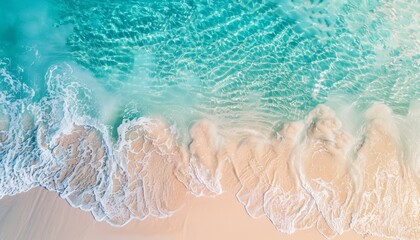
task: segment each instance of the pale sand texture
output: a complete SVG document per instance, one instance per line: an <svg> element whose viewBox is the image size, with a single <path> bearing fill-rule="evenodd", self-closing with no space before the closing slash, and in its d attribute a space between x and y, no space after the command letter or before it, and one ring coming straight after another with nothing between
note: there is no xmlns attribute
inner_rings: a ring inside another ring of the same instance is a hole
<svg viewBox="0 0 420 240"><path fill-rule="evenodd" d="M4 199L0 239L43 239L47 236L57 240L67 235L71 239L105 239L111 236L132 236L138 239L235 239L323 239L321 235L312 230L301 232L297 230L316 228L325 236L332 237L343 234L350 227L362 235L398 237L402 239L419 239L420 233L420 198L416 175L404 157L408 151L402 143L400 131L403 119L397 119L386 105L374 105L364 115L365 121L359 132L352 135L344 130L338 117L326 106L320 105L308 114L304 120L285 124L282 130L274 135L265 136L260 134L230 135L208 120L200 120L190 130L191 142L188 146L177 143L176 135L171 127L159 120L141 119L126 122L120 126L118 142L111 146L95 127L74 125L69 131L58 134L56 140L42 148L48 162L30 167L35 170L34 183L56 192L70 204L91 212L97 219L116 225L123 225L133 219L137 219L123 228L114 228L106 224L94 221L90 215L71 208L53 194L38 190ZM24 179L25 174L15 174L16 164L9 168L5 179ZM22 187L14 182L8 182L6 189L0 188L7 196L14 192L8 188ZM363 239L355 234L345 233L353 239ZM175 216L160 221L156 217L169 217L175 211ZM280 233L275 230L285 233L296 233L291 237ZM254 221L250 216L263 218ZM23 185L29 189L35 185ZM216 196L224 191L228 192L220 196ZM196 198L191 195L208 197Z"/></svg>
<svg viewBox="0 0 420 240"><path fill-rule="evenodd" d="M248 216L242 205L236 200L233 194L225 193L215 198L198 198L189 196L184 207L171 217L164 219L150 218L142 222L135 220L123 227L113 227L106 223L95 221L89 213L73 208L56 194L42 189L37 188L27 192L0 200L0 238L9 240L18 239L64 239L99 239L103 240L110 239L137 239L160 240L166 239L177 240L183 239L188 240L233 239L247 240L284 239L305 239L318 240L325 239L315 230L298 231L292 235L287 235L277 231L267 218L254 219ZM346 233L333 239L342 240L354 240L363 239L367 240L382 239L369 236L363 237L351 232Z"/></svg>

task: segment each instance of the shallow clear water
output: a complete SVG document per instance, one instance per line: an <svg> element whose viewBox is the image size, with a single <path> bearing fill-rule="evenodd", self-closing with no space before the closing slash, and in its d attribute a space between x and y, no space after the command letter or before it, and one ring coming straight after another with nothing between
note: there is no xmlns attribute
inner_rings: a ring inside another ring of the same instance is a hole
<svg viewBox="0 0 420 240"><path fill-rule="evenodd" d="M98 220L104 219L114 224L124 224L132 218L143 218L149 215L168 215L171 211L160 211L148 205L149 201L167 206L165 181L176 179L196 195L218 193L222 190L220 167L226 158L232 163L239 152L222 159L219 154L229 140L238 137L283 135L289 122L305 119L304 133L298 141L308 152L315 147L301 144L312 143L308 139L329 140L332 133L313 137L310 128L323 120L342 122L341 131L349 132L355 141L344 141L354 156L345 158L349 166L368 137L372 119L386 122L382 131L396 139L396 149L405 155L399 161L417 177L420 172L417 150L420 127L418 120L418 102L420 98L420 5L418 1L321 1L228 1L81 1L37 0L33 1L1 1L0 6L0 83L0 196L15 194L38 185L58 192L72 204L92 212ZM141 144L155 146L142 149L149 154L134 157L136 161L147 162L150 154L158 152L160 156L176 156L186 162L169 167L166 171L175 173L164 180L149 180L159 186L152 190L152 197L139 200L149 212L124 212L119 205L127 206L132 193L146 191L137 180L144 184L145 179L130 180L132 156L127 152L137 152L133 132L141 136ZM324 103L335 111L336 117L318 107ZM266 215L275 223L271 206L264 206ZM82 183L76 173L88 174L89 183ZM334 231L340 233L340 229L326 218L327 225ZM179 153L175 146L186 149L187 156ZM242 197L243 188L237 198L247 206ZM383 230L371 230L378 235L385 234ZM106 210L105 206L119 206L114 210ZM127 186L119 192L114 189L118 186ZM418 214L418 198L413 211ZM336 129L335 125L326 124L327 128ZM310 194L322 208L315 194ZM193 150L206 146L209 150ZM236 176L242 186L246 183ZM251 216L255 209L247 209ZM250 144L250 150L259 144ZM416 235L420 226L414 227ZM217 155L214 159L206 156Z"/></svg>

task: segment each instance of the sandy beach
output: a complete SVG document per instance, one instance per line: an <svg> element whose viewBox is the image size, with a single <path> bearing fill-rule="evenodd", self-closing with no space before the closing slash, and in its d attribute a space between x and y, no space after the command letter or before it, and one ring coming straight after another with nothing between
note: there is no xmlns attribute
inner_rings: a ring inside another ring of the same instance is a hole
<svg viewBox="0 0 420 240"><path fill-rule="evenodd" d="M56 193L50 192L40 188L36 188L27 192L10 197L6 197L0 200L0 239L47 239L87 239L91 240L98 239L140 239L157 240L236 239L248 240L259 239L288 239L293 240L308 239L321 240L325 238L314 229L297 232L291 235L279 233L266 218L253 219L247 215L244 209L231 193L225 193L215 198L204 198L188 197L185 206L171 217L163 219L149 218L144 221L135 220L122 227L113 227L106 223L95 221L89 213L73 208L64 200L58 197ZM340 240L353 240L362 239L366 240L383 239L369 236L363 237L351 231L333 239Z"/></svg>

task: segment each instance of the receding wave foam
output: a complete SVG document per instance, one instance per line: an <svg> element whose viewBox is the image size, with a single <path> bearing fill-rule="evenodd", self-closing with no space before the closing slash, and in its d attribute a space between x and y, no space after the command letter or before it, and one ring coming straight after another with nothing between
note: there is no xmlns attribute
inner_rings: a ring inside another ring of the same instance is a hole
<svg viewBox="0 0 420 240"><path fill-rule="evenodd" d="M205 119L196 122L190 129L190 144L183 144L174 126L170 126L162 119L141 118L123 121L118 128L118 139L112 140L108 128L90 115L90 108L77 100L79 96L87 91L67 77L72 68L66 65L51 67L45 77L48 83L48 94L38 102L31 101L33 95L32 90L15 80L4 71L0 73L10 86L1 90L0 119L0 197L16 194L38 186L57 192L73 206L91 212L97 220L103 220L117 226L126 224L133 219L144 219L150 216L168 217L182 207L187 192L198 196L215 196L225 191L237 191L238 200L252 217L266 216L280 232L292 233L297 230L315 227L328 239L353 228L357 233L405 239L418 239L420 235L420 194L418 146L417 137L420 133L418 120L419 107L413 103L407 116L395 115L390 108L382 104L375 104L365 111L362 122L355 132L347 132L343 126L350 119L339 119L331 109L323 104L318 106L300 121L285 123L281 131L268 135L246 131L242 133L222 131L219 125Z"/></svg>

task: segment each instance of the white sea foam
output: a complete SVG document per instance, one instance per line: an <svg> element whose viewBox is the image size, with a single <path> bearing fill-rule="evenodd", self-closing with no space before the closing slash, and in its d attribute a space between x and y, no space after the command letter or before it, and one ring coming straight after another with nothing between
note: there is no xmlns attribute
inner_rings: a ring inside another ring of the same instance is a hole
<svg viewBox="0 0 420 240"><path fill-rule="evenodd" d="M21 85L4 71L2 76L11 83L9 88L0 92L0 148L1 160L0 177L0 197L15 194L39 186L57 192L73 206L91 212L95 218L117 226L123 225L134 219L144 219L150 216L168 217L183 205L185 196L188 192L198 196L215 196L227 190L235 190L229 182L234 182L239 187L237 197L251 217L267 216L279 231L290 233L315 226L328 238L352 229L359 233L405 239L418 239L420 235L420 200L418 137L419 128L418 115L419 111L418 104L413 103L406 116L395 115L389 107L377 103L362 113L352 110L352 114L361 114L358 121L349 127L349 119L344 119L344 128L341 122L343 116L352 117L342 111L336 115L332 109L324 105L318 106L300 121L285 123L283 129L275 134L267 135L246 129L242 132L235 131L231 133L209 120L198 120L191 128L189 133L190 145L183 144L173 126L167 125L163 119L141 118L124 121L118 128L118 140L111 140L109 128L89 114L90 106L78 99L77 94L90 92L69 77L72 70L68 64L51 67L47 74L48 94L38 102L31 102L33 94L28 87ZM27 97L13 100L13 93L20 91Z"/></svg>

